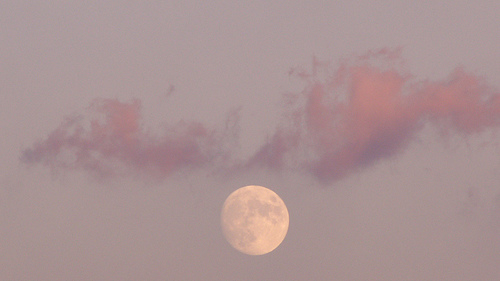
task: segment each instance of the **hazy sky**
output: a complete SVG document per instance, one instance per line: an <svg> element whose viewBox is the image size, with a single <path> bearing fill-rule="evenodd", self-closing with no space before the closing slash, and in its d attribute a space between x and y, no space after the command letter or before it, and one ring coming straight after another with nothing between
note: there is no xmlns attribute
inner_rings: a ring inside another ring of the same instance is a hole
<svg viewBox="0 0 500 281"><path fill-rule="evenodd" d="M500 276L500 38L499 1L337 1L6 1L0 2L0 126L3 139L0 146L0 280L498 280ZM231 248L222 235L219 221L221 204L232 191L246 185L263 185L277 192L286 203L291 217L288 235L276 250L264 256L247 256Z"/></svg>

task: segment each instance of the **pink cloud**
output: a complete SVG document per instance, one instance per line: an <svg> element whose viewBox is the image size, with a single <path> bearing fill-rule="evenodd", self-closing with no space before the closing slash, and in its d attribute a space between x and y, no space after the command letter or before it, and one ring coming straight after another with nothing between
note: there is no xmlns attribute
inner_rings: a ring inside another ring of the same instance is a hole
<svg viewBox="0 0 500 281"><path fill-rule="evenodd" d="M284 159L300 152L305 155L300 161L302 166L323 181L335 180L370 165L383 158L393 156L405 148L426 123L430 122L439 128L444 133L456 132L467 135L481 132L485 129L500 126L500 97L484 84L480 78L458 69L444 81L433 81L413 82L410 75L403 74L396 68L399 57L399 51L391 52L385 49L358 57L353 62L341 64L337 69L332 70L328 64L320 64L314 61L311 75L300 70L298 77L307 81L308 85L290 109L301 120L295 129L289 130L289 135L300 136L299 140L295 139L291 142L283 141L282 136L288 133L278 130L270 142L265 144L257 154L261 164L278 169L287 168ZM385 67L375 66L376 63L383 63Z"/></svg>
<svg viewBox="0 0 500 281"><path fill-rule="evenodd" d="M83 169L102 177L114 175L121 169L125 172L147 172L161 177L165 177L182 168L190 168L203 166L211 160L214 142L212 133L199 123L180 122L172 128L162 137L156 138L146 133L140 126L140 113L141 105L138 99L128 103L112 99L95 99L88 110L96 116L91 118L89 128L84 127L86 119L81 117L73 118L68 118L44 140L34 144L32 148L25 150L22 155L22 161L29 163L41 162L54 168Z"/></svg>
<svg viewBox="0 0 500 281"><path fill-rule="evenodd" d="M304 90L287 101L285 115L290 123L280 125L262 146L249 159L236 163L230 157L236 146L227 143L237 141L239 125L239 111L230 112L226 121L225 131L215 132L196 122L180 122L159 137L154 137L141 128L140 117L141 104L137 99L127 103L112 99L96 99L89 108L93 116L88 120L82 117L68 118L45 139L36 143L22 153L22 160L27 163L42 163L54 168L81 169L103 176L115 175L121 171L153 174L161 178L166 177L178 170L219 166L220 170L232 171L258 167L275 170L300 169L307 171L322 181L333 181L374 164L379 160L393 156L404 150L426 124L433 124L444 134L458 133L465 135L481 132L500 125L500 95L489 87L478 77L458 69L442 81L415 81L412 76L400 70L402 63L399 50L381 49L341 63L337 68L314 59L311 72L296 69L289 72L308 82Z"/></svg>

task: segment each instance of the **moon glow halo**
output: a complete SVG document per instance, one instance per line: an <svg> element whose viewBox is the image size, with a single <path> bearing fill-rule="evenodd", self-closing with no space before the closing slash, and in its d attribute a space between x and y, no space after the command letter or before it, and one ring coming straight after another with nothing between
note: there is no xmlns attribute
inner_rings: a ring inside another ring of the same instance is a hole
<svg viewBox="0 0 500 281"><path fill-rule="evenodd" d="M281 244L287 234L289 223L289 213L282 199L273 191L265 187L252 185L240 188L230 194L224 203L221 213L221 224L224 235L229 244L237 250L243 253L251 255L262 255L271 252Z"/></svg>

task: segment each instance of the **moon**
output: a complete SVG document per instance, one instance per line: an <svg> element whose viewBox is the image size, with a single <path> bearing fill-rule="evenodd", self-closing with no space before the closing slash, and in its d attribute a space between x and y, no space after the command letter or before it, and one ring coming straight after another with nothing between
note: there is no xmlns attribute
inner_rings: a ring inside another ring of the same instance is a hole
<svg viewBox="0 0 500 281"><path fill-rule="evenodd" d="M221 224L224 236L232 247L241 252L250 255L262 255L270 252L277 248L283 241L287 233L289 225L289 214L286 206L282 199L274 192L267 188L261 186L249 185L238 189L230 194L224 202L221 213Z"/></svg>

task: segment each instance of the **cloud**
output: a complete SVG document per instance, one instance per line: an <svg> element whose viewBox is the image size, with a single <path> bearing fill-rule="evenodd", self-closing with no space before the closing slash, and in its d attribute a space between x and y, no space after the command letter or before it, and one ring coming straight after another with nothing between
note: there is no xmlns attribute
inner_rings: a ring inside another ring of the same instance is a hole
<svg viewBox="0 0 500 281"><path fill-rule="evenodd" d="M130 102L121 102L115 99L95 99L88 109L92 116L89 121L81 116L68 118L44 140L36 143L30 148L23 151L21 160L27 164L42 163L56 169L82 169L90 172L100 177L107 177L132 171L137 172L143 172L161 177L165 177L180 169L198 167L205 165L213 160L215 154L213 150L215 142L213 133L201 124L196 122L187 123L182 121L171 127L163 137L154 137L143 130L140 124L141 103L138 99Z"/></svg>
<svg viewBox="0 0 500 281"><path fill-rule="evenodd" d="M500 125L500 95L492 90L478 77L457 68L445 81L413 81L411 76L398 69L403 63L397 51L384 49L377 52L371 52L340 64L336 69L332 69L331 65L314 60L311 73L298 69L297 76L307 82L305 89L293 99L288 109L288 116L291 116L288 130L279 129L251 160L254 165L258 162L262 165L278 169L297 164L310 172L322 181L336 180L375 163L381 159L393 156L404 149L427 123L437 126L443 134L458 133L466 135L482 132L486 129Z"/></svg>
<svg viewBox="0 0 500 281"><path fill-rule="evenodd" d="M404 62L401 58L399 50L382 49L343 61L337 67L313 59L311 72L294 68L289 72L307 83L300 93L288 95L285 100L284 121L254 155L243 161L237 162L230 157L238 145L229 145L238 138L239 119L238 110L230 112L224 129L218 133L197 122L180 122L166 131L162 137L155 137L145 131L140 124L141 101L121 102L114 99L98 99L93 101L88 110L93 114L90 118L78 117L68 118L45 139L22 152L21 160L28 164L41 163L57 169L82 169L103 177L119 174L119 170L150 173L162 178L182 169L192 169L218 165L227 170L257 167L275 170L299 169L304 170L324 182L334 181L374 164L379 160L393 156L404 150L426 124L433 124L445 135L455 133L470 135L500 125L500 95L478 77L458 68L442 81L417 81L403 70Z"/></svg>

